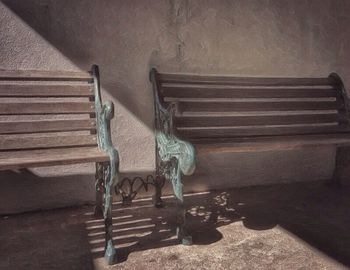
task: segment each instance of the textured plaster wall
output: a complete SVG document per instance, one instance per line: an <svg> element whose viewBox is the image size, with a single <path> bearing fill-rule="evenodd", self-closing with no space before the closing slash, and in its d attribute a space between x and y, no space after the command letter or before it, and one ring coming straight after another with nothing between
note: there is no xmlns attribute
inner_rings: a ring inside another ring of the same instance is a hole
<svg viewBox="0 0 350 270"><path fill-rule="evenodd" d="M148 75L150 67L154 66L164 72L187 72L203 74L225 74L271 76L325 76L334 70L342 75L346 83L350 78L349 51L350 37L349 22L350 2L346 0L300 0L296 1L278 0L197 1L183 0L164 1L158 0L119 1L97 0L54 1L46 0L5 0L0 3L0 68L11 69L87 70L93 62L100 65L104 99L110 98L115 102L116 116L112 123L113 139L119 150L121 159L120 168L124 175L154 170L153 101ZM230 186L324 179L331 177L334 164L334 147L323 147L297 151L210 155L198 157L198 167L195 175L186 180L187 191ZM93 164L82 166L73 166L0 173L2 187L0 191L0 213L22 211L81 203L93 199Z"/></svg>

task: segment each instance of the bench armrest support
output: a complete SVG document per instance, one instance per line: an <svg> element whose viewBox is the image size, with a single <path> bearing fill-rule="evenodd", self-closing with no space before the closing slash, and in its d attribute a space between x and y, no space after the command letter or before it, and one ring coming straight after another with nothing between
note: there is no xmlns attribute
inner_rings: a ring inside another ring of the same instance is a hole
<svg viewBox="0 0 350 270"><path fill-rule="evenodd" d="M194 147L189 143L185 141L179 139L175 137L168 136L162 132L156 130L156 138L158 154L160 161L160 168L166 178L172 182L174 188L174 192L177 197L181 200L183 200L182 191L181 174L186 175L190 175L194 172L195 168L195 154Z"/></svg>
<svg viewBox="0 0 350 270"><path fill-rule="evenodd" d="M178 205L178 212L177 217L178 221L177 234L178 239L185 245L190 245L192 242L192 238L187 231L186 218L186 212L183 201L183 192L182 175L191 175L195 169L195 150L192 144L178 138L174 133L173 121L173 117L176 108L173 103L166 107L165 106L158 96L159 84L158 85L157 70L151 69L150 78L153 86L155 114L155 128L156 150L156 159L157 173L169 180L172 184L174 193L176 197Z"/></svg>
<svg viewBox="0 0 350 270"><path fill-rule="evenodd" d="M114 148L111 137L110 121L114 116L114 106L112 102L108 101L102 104L101 98L99 76L99 71L97 66L93 64L91 72L94 80L95 102L96 124L98 147L109 155L109 162L102 164L97 164L97 170L100 171L96 174L101 176L102 180L103 199L102 206L103 215L105 220L106 233L105 236L106 240L105 249L105 257L109 265L112 264L116 257L116 252L114 248L113 239L112 216L112 195L114 185L119 181L118 177L119 157L117 150Z"/></svg>
<svg viewBox="0 0 350 270"><path fill-rule="evenodd" d="M173 183L174 187L174 192L179 194L178 190L182 188L181 179L181 174L190 175L195 171L195 151L193 145L186 141L180 139L174 134L173 117L176 109L173 103L166 107L164 105L160 100L158 93L158 89L159 87L157 77L157 70L151 69L150 77L153 87L155 110L155 134L156 140L157 170ZM174 171L174 159L177 159L177 169ZM180 195L182 201L182 194L181 196Z"/></svg>

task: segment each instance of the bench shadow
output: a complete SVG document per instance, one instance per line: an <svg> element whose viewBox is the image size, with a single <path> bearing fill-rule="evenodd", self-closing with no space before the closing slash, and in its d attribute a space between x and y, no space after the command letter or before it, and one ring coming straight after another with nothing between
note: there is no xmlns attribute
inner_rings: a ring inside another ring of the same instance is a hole
<svg viewBox="0 0 350 270"><path fill-rule="evenodd" d="M2 185L0 192L0 214L16 213L20 213L66 207L73 205L81 205L94 202L95 197L94 192L94 185L95 179L93 174L94 164L85 164L78 169L85 170L85 174L77 172L77 168L70 166L53 167L51 175L47 173L50 167L46 168L44 172L39 172L28 169L12 170L0 171L0 178Z"/></svg>
<svg viewBox="0 0 350 270"><path fill-rule="evenodd" d="M296 238L309 244L334 259L345 265L350 266L350 238L347 233L350 220L349 209L350 203L349 198L350 190L347 186L340 189L334 189L327 187L321 182L290 184L234 189L226 191L215 191L210 193L187 195L185 200L189 215L188 219L190 232L192 233L194 245L208 245L218 241L224 237L217 228L236 222L242 222L245 227L254 230L268 230L278 225L288 231ZM175 204L173 198L165 198L165 207L161 209L154 208L150 200L138 200L127 206L123 206L119 203L115 203L113 210L113 218L114 236L119 262L125 261L132 252L170 246L179 244L175 236L176 221L174 216ZM103 220L90 219L85 222L92 255L95 258L103 257L104 237Z"/></svg>
<svg viewBox="0 0 350 270"><path fill-rule="evenodd" d="M247 228L253 230L267 230L279 226L296 239L313 247L328 256L349 267L350 263L350 237L348 233L350 221L350 186L344 186L340 189L329 188L320 182L304 183L241 188L197 194L189 194L184 197L188 213L189 229L192 234L194 245L208 245L220 241L224 236L219 228L234 223L241 223ZM92 206L79 207L35 212L0 218L0 269L80 269L93 269L95 259L103 258L104 240L104 220L93 218ZM131 205L125 206L118 202L114 203L113 212L113 220L114 236L119 262L127 261L129 254L134 252L178 245L175 235L176 221L174 213L176 205L173 197L164 197L165 207L160 209L154 208L151 200L145 199L134 201Z"/></svg>
<svg viewBox="0 0 350 270"><path fill-rule="evenodd" d="M82 221L84 217L81 207L69 207L71 208L56 209L45 211L39 211L7 216L0 216L0 269L32 270L43 269L64 269L68 270L79 269L94 270L94 265L90 253L89 244L86 237L85 225Z"/></svg>

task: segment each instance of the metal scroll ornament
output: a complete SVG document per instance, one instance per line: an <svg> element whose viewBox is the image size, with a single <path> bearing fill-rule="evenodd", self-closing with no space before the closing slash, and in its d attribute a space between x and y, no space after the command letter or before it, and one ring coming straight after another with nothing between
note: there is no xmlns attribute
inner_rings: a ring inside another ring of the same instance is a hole
<svg viewBox="0 0 350 270"><path fill-rule="evenodd" d="M156 138L157 151L159 162L159 168L164 174L166 178L170 180L173 186L176 197L183 201L182 189L181 174L190 175L195 171L195 152L194 148L191 144L176 137L173 132L173 114L176 108L174 104L170 104L166 110L157 99L158 115L158 123L155 136Z"/></svg>

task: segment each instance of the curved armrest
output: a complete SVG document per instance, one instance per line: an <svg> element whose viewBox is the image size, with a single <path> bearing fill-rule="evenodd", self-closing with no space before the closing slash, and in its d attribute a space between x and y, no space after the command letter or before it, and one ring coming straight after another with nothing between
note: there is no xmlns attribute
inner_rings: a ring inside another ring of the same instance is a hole
<svg viewBox="0 0 350 270"><path fill-rule="evenodd" d="M111 101L107 101L102 105L100 110L97 109L96 117L97 122L97 126L98 144L100 148L106 151L110 150L111 148L114 149L112 142L111 136L110 121L114 116L114 105Z"/></svg>

